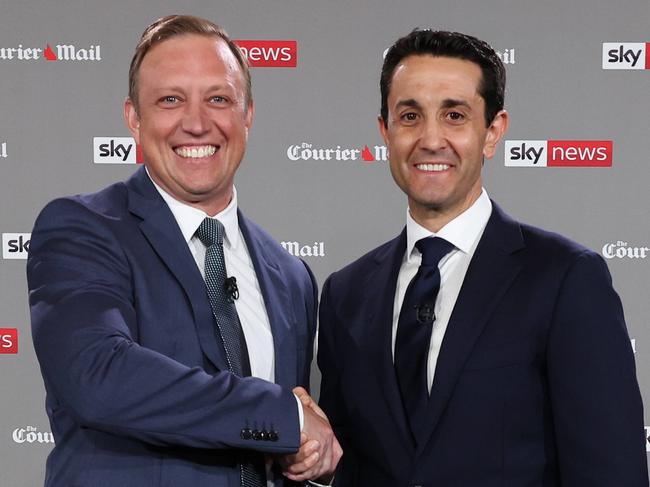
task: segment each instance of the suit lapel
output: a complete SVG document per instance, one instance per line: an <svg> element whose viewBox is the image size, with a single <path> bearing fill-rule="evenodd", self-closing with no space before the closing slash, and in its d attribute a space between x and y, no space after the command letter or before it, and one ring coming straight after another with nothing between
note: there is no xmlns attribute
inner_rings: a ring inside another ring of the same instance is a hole
<svg viewBox="0 0 650 487"><path fill-rule="evenodd" d="M227 370L228 368L223 347L217 339L214 322L205 285L197 266L170 209L156 190L145 171L142 167L127 183L129 194L129 210L141 219L140 229L154 250L178 281L185 292L193 313L201 347L208 359L220 370Z"/></svg>
<svg viewBox="0 0 650 487"><path fill-rule="evenodd" d="M423 451L448 403L463 367L476 341L497 305L522 268L513 254L525 246L519 225L508 217L493 203L492 213L469 267L445 333L438 360L427 413L427 421L418 438L418 454Z"/></svg>
<svg viewBox="0 0 650 487"><path fill-rule="evenodd" d="M298 379L296 321L291 304L291 297L282 271L270 254L271 248L261 240L259 233L255 226L238 211L239 225L251 258L260 287L273 335L275 359L275 383L287 388L293 388L297 383Z"/></svg>
<svg viewBox="0 0 650 487"><path fill-rule="evenodd" d="M394 300L398 275L406 248L406 230L380 250L375 257L375 268L370 270L366 275L364 286L367 298L364 303L360 303L360 307L369 310L367 318L368 327L362 327L358 330L363 336L356 337L367 357L367 363L373 364L373 370L376 375L375 380L393 418L396 428L400 433L405 448L412 449L413 445L409 427L406 420L392 358L392 328Z"/></svg>

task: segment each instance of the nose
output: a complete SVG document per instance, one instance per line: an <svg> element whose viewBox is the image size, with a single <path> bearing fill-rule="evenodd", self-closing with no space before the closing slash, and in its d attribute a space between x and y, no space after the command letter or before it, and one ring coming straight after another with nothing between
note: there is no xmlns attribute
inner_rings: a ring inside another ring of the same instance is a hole
<svg viewBox="0 0 650 487"><path fill-rule="evenodd" d="M209 121L205 109L200 102L187 102L184 108L183 116L181 126L184 131L193 135L199 136L205 133L209 130Z"/></svg>
<svg viewBox="0 0 650 487"><path fill-rule="evenodd" d="M445 148L447 144L444 129L440 121L434 118L429 118L422 122L419 143L420 148L426 150L434 152Z"/></svg>

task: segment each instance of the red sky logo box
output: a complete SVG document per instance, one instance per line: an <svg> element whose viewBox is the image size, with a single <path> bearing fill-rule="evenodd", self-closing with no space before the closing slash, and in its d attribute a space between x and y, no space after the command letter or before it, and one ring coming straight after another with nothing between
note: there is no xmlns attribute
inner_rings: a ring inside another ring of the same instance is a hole
<svg viewBox="0 0 650 487"><path fill-rule="evenodd" d="M505 166L514 167L611 167L613 159L613 141L609 140L506 140L505 145Z"/></svg>
<svg viewBox="0 0 650 487"><path fill-rule="evenodd" d="M297 40L236 40L234 41L246 56L251 67L275 67L296 68L298 56Z"/></svg>
<svg viewBox="0 0 650 487"><path fill-rule="evenodd" d="M650 42L642 43L616 42L607 42L602 44L602 69L611 70L646 70L650 69Z"/></svg>
<svg viewBox="0 0 650 487"><path fill-rule="evenodd" d="M18 330L15 328L0 328L0 354L18 354Z"/></svg>

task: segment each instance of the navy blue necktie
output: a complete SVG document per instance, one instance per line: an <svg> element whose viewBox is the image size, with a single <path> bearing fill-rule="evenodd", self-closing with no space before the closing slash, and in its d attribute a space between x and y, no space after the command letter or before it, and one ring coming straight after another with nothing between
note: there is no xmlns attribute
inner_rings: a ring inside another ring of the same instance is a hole
<svg viewBox="0 0 650 487"><path fill-rule="evenodd" d="M439 261L454 248L452 244L438 237L429 237L417 241L416 246L422 255L422 260L417 272L407 288L399 316L394 355L394 364L404 407L414 438L424 423L429 396L429 390L427 380L427 363L433 324L435 320L434 308L440 285Z"/></svg>
<svg viewBox="0 0 650 487"><path fill-rule="evenodd" d="M250 376L251 372L246 342L233 299L227 289L227 275L223 250L224 227L217 219L205 218L196 233L197 236L206 247L205 266L205 280L211 307L226 354L228 365L231 372L238 376ZM264 465L261 455L253 454L242 455L240 474L240 487L265 487L266 483Z"/></svg>

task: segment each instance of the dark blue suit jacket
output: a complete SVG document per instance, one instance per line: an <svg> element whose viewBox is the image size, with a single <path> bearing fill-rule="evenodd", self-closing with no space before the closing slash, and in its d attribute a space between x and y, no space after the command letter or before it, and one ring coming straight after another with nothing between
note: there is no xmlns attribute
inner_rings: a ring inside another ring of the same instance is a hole
<svg viewBox="0 0 650 487"><path fill-rule="evenodd" d="M322 372L321 405L329 417L345 452L337 472L336 485L403 487L414 485L433 487L635 487L648 486L642 407L633 356L620 302L602 257L561 237L511 220L496 205L468 270L442 344L431 393L426 426L417 434L417 443L410 436L395 375L391 353L392 310L397 276L406 246L405 232L330 277L322 290L318 362Z"/></svg>
<svg viewBox="0 0 650 487"><path fill-rule="evenodd" d="M239 213L239 223L260 283L273 334L275 349L275 384L256 378L238 378L228 372L223 346L218 338L203 279L172 214L142 168L129 180L112 186L96 194L59 199L47 205L35 223L27 267L34 343L47 391L46 405L56 443L47 463L46 486L126 487L172 486L211 487L239 485L238 454L243 448L270 453L295 452L299 445L298 410L292 387L308 385L317 300L315 280L306 265L286 252L262 230ZM241 430L247 428L279 432L276 442L241 438Z"/></svg>

